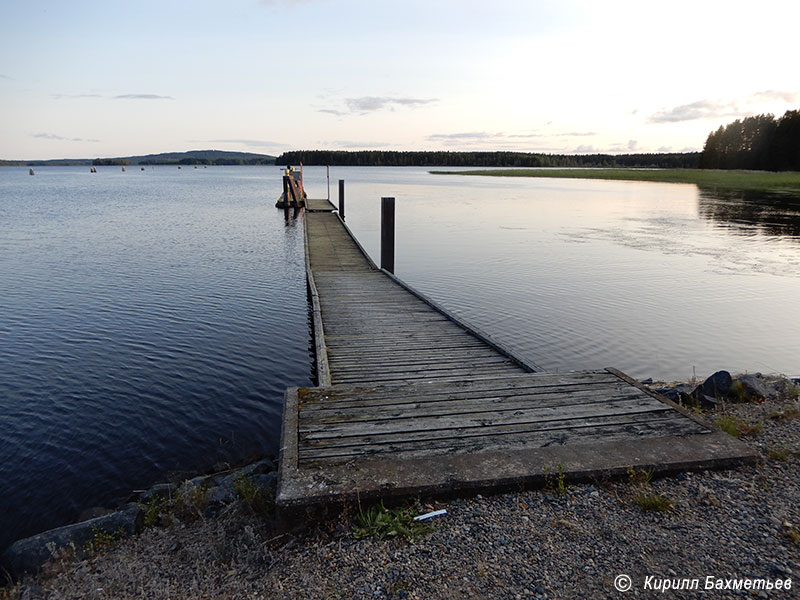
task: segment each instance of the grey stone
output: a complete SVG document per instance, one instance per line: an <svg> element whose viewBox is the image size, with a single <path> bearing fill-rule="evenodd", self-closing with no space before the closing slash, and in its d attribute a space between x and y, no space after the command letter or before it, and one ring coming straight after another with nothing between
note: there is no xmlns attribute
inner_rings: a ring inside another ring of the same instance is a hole
<svg viewBox="0 0 800 600"><path fill-rule="evenodd" d="M141 531L143 524L143 510L139 505L133 504L122 510L100 517L50 530L15 542L7 548L2 557L12 575L18 577L23 574L37 571L45 562L53 557L54 552L70 547L80 554L97 531L113 535L131 536Z"/></svg>
<svg viewBox="0 0 800 600"><path fill-rule="evenodd" d="M729 372L723 370L715 373L710 376L699 386L693 391L692 395L697 399L703 401L704 397L708 397L715 403L721 400L728 398L731 391L732 382L732 378Z"/></svg>
<svg viewBox="0 0 800 600"><path fill-rule="evenodd" d="M160 483L153 486L141 494L139 498L141 502L146 502L152 499L161 498L168 498L172 496L176 489L176 485L169 483Z"/></svg>
<svg viewBox="0 0 800 600"><path fill-rule="evenodd" d="M271 489L275 489L277 485L277 472L273 472L268 473L264 474L259 474L251 476L252 481L255 485L269 490Z"/></svg>
<svg viewBox="0 0 800 600"><path fill-rule="evenodd" d="M742 375L735 380L742 386L745 396L742 400L749 400L757 398L764 399L772 398L777 396L776 390L770 386L768 382L762 378L758 373L754 375Z"/></svg>

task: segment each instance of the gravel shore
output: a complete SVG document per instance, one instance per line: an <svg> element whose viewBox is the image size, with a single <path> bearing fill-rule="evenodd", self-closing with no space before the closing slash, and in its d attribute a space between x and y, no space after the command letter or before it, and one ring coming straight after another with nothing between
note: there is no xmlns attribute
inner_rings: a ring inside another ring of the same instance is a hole
<svg viewBox="0 0 800 600"><path fill-rule="evenodd" d="M628 481L594 483L444 501L427 500L411 508L415 514L444 507L448 514L430 519L430 531L417 539L357 537L353 534L354 511L309 524L293 533L278 534L273 523L255 515L243 502L217 517L150 529L89 559L54 561L39 577L0 592L0 598L225 598L270 599L329 598L486 599L549 598L662 597L683 598L800 597L800 404L795 398L725 406L724 413L758 426L742 440L760 451L760 464L727 471L688 473L647 482L638 474ZM791 580L791 590L751 591L712 590L704 593L705 577ZM644 587L648 576L674 582L699 578L699 590L674 590L664 593ZM645 511L635 500L636 495L663 496L675 503L670 509ZM630 576L633 588L623 594L615 590L615 579L622 574ZM703 413L710 421L720 417L719 411Z"/></svg>

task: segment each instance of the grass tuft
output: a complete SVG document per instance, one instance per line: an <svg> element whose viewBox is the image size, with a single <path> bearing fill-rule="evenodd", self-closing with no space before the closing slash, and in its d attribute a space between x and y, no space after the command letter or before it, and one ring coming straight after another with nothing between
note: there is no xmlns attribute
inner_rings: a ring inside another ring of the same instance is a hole
<svg viewBox="0 0 800 600"><path fill-rule="evenodd" d="M353 534L356 539L361 539L367 537L375 537L382 540L389 538L405 538L413 541L432 531L429 527L421 522L415 521L409 509L387 509L382 501L364 510L360 508L354 520Z"/></svg>
<svg viewBox="0 0 800 600"><path fill-rule="evenodd" d="M724 415L714 420L714 425L721 430L736 438L756 436L761 433L763 429L760 424L752 424L738 417L730 415Z"/></svg>
<svg viewBox="0 0 800 600"><path fill-rule="evenodd" d="M642 510L647 512L652 511L667 511L675 506L675 501L665 496L647 491L640 491L634 495L634 501Z"/></svg>

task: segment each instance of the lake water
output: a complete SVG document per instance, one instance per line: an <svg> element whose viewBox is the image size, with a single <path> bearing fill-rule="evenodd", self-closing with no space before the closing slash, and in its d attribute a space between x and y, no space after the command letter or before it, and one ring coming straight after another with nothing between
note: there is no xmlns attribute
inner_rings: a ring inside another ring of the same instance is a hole
<svg viewBox="0 0 800 600"><path fill-rule="evenodd" d="M301 221L288 221L272 205L282 186L277 167L149 168L145 172L104 167L92 175L87 168L39 168L31 178L26 169L0 168L0 481L0 544L74 519L84 507L111 504L173 472L199 471L276 450L283 393L286 386L312 384ZM331 168L331 192L336 202L338 178L346 180L346 221L370 254L378 258L380 196L397 197L397 275L545 369L562 370L614 366L636 377L683 379L721 369L800 374L800 198L711 195L690 185L429 175L424 168ZM328 193L325 168L305 169L306 189L317 198Z"/></svg>
<svg viewBox="0 0 800 600"><path fill-rule="evenodd" d="M88 507L112 504L174 471L201 471L222 463L277 450L283 394L286 386L311 384L302 223L284 224L282 212L273 208L281 180L277 167L186 169L158 167L144 171L103 168L91 175L88 168L37 168L33 178L24 169L0 168L0 412L0 546L18 537L68 522Z"/></svg>

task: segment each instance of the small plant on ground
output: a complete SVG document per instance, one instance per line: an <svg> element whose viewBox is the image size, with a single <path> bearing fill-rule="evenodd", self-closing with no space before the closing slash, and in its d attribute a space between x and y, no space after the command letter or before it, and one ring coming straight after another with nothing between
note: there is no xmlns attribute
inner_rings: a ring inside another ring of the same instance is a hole
<svg viewBox="0 0 800 600"><path fill-rule="evenodd" d="M274 500L273 496L269 491L262 487L257 485L250 477L242 476L236 479L233 484L234 491L242 500L247 507L254 513L266 517L270 517L274 512Z"/></svg>
<svg viewBox="0 0 800 600"><path fill-rule="evenodd" d="M177 491L173 504L175 513L181 520L192 521L202 517L207 504L207 490L205 486L200 486L188 484L184 484Z"/></svg>
<svg viewBox="0 0 800 600"><path fill-rule="evenodd" d="M154 527L160 524L162 519L163 515L170 513L173 509L173 500L167 497L161 496L155 496L150 498L145 502L144 517L144 527Z"/></svg>
<svg viewBox="0 0 800 600"><path fill-rule="evenodd" d="M800 416L800 408L793 406L786 406L783 410L777 411L773 411L768 415L770 419L778 421L790 421Z"/></svg>
<svg viewBox="0 0 800 600"><path fill-rule="evenodd" d="M118 543L124 536L124 531L120 529L113 532L108 532L97 527L93 527L92 532L92 538L84 545L84 551L90 555L96 555L109 549Z"/></svg>
<svg viewBox="0 0 800 600"><path fill-rule="evenodd" d="M785 447L775 446L767 449L767 455L771 460L784 461L788 460L791 453L789 449Z"/></svg>
<svg viewBox="0 0 800 600"><path fill-rule="evenodd" d="M627 471L629 482L633 489L633 501L644 511L665 511L674 507L676 502L666 496L654 492L651 487L651 483L653 475L653 471L648 469L636 469L633 467L628 467Z"/></svg>
<svg viewBox="0 0 800 600"><path fill-rule="evenodd" d="M653 469L640 469L638 470L631 466L627 467L627 473L630 485L646 487L649 486L653 476Z"/></svg>
<svg viewBox="0 0 800 600"><path fill-rule="evenodd" d="M675 501L665 496L651 492L642 490L634 495L634 502L644 511L665 511L670 509L675 506Z"/></svg>
<svg viewBox="0 0 800 600"><path fill-rule="evenodd" d="M784 536L788 538L791 542L797 545L800 545L800 531L792 524L788 522L783 522L783 532Z"/></svg>
<svg viewBox="0 0 800 600"><path fill-rule="evenodd" d="M742 403L747 402L749 398L749 394L747 388L742 382L737 380L731 384L730 393L735 399L738 403Z"/></svg>
<svg viewBox="0 0 800 600"><path fill-rule="evenodd" d="M544 478L545 482L544 489L559 496L564 497L567 493L567 488L565 475L563 467L560 463L557 467L557 473L549 473L547 467L544 468Z"/></svg>
<svg viewBox="0 0 800 600"><path fill-rule="evenodd" d="M716 427L734 437L738 438L742 437L755 436L762 432L762 426L759 424L753 424L733 415L724 415L713 421Z"/></svg>
<svg viewBox="0 0 800 600"><path fill-rule="evenodd" d="M354 520L353 534L356 539L368 537L376 537L380 539L395 537L407 538L413 541L423 536L429 532L430 528L423 523L415 521L409 509L387 509L382 501L366 509L359 508Z"/></svg>

